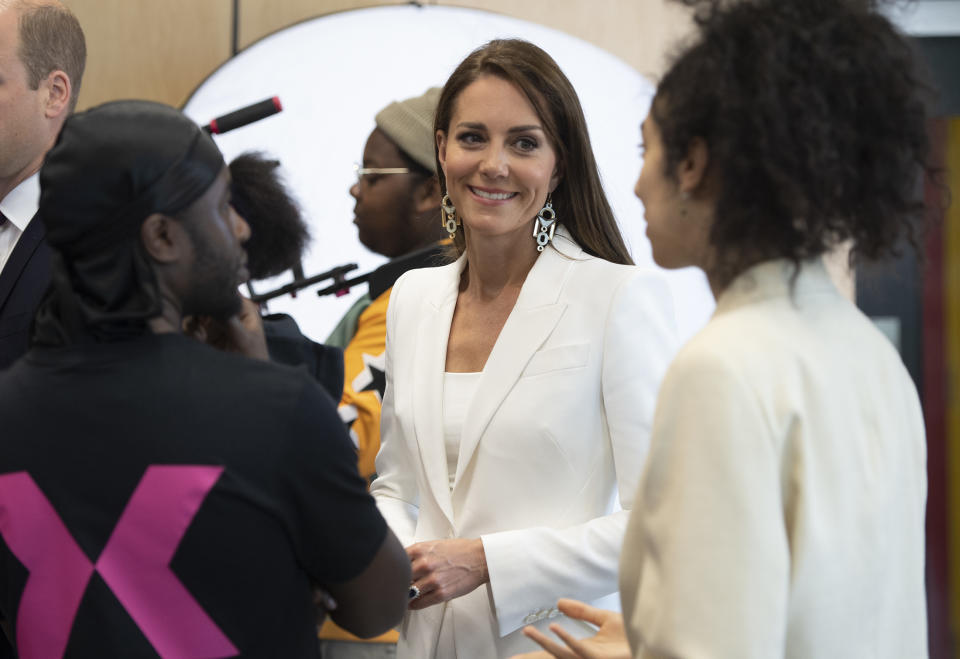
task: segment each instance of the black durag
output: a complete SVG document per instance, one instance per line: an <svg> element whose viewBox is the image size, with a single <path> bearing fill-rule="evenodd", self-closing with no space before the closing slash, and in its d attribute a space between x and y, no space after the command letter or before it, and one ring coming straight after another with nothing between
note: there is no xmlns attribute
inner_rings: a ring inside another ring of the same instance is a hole
<svg viewBox="0 0 960 659"><path fill-rule="evenodd" d="M161 302L154 272L140 239L141 223L152 214L176 215L204 194L225 166L222 156L211 138L181 112L165 105L146 101L116 101L69 117L41 169L39 219L45 224L52 253L52 282L35 320L33 343L50 346L89 342L108 342L128 339L147 332L147 321L161 314Z"/></svg>

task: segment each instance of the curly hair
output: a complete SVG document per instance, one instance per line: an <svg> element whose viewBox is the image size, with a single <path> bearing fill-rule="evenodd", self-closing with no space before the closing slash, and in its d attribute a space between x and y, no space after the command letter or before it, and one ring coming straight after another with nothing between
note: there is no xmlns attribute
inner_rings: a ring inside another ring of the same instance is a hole
<svg viewBox="0 0 960 659"><path fill-rule="evenodd" d="M715 275L725 283L754 263L771 258L785 258L797 265L848 240L852 243L851 257L877 258L895 254L903 237L916 247L915 226L925 215L919 176L927 169L926 99L909 44L869 0L679 0L694 8L699 37L679 55L660 83L651 113L665 146L667 173L674 172L696 137L705 140L709 153L708 180L716 184L719 196L709 240L717 255Z"/></svg>
<svg viewBox="0 0 960 659"><path fill-rule="evenodd" d="M623 240L619 227L603 190L582 108L573 86L554 60L543 50L531 43L518 39L492 40L475 50L460 63L445 84L439 100L435 118L435 131L448 132L458 97L466 87L484 75L496 76L513 84L525 95L542 122L544 130L557 154L560 181L551 195L560 221L587 253L615 263L632 264L632 260ZM458 232L455 241L457 252L464 250L463 232ZM446 181L438 158L437 167L441 188L446 190Z"/></svg>
<svg viewBox="0 0 960 659"><path fill-rule="evenodd" d="M252 279L262 279L277 275L295 266L299 261L310 238L308 229L302 217L298 203L290 194L278 175L280 162L269 158L259 152L245 152L231 161L229 165L231 176L231 203L237 212L250 225L251 235L245 246L248 257L248 268Z"/></svg>

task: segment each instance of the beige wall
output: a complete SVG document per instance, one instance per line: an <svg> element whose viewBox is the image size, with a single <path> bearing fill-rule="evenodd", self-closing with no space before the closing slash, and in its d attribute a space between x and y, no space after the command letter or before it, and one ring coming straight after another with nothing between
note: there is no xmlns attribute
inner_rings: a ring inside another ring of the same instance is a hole
<svg viewBox="0 0 960 659"><path fill-rule="evenodd" d="M144 98L181 106L202 80L232 55L233 0L64 0L77 15L86 33L89 52L87 70L79 101L80 109L115 98ZM424 4L470 7L492 11L552 27L602 47L651 77L664 69L664 55L677 37L685 33L690 23L682 9L661 0L447 0L435 0ZM271 33L308 18L356 8L408 3L404 0L239 0L238 25L238 46L242 48Z"/></svg>
<svg viewBox="0 0 960 659"><path fill-rule="evenodd" d="M688 31L689 23L686 12L674 3L657 0L435 0L421 4L476 8L511 16L557 29L599 46L619 57L642 73L653 76L663 69L664 55L674 41ZM409 4L404 0L272 0L240 0L239 43L242 48L275 31L299 21L323 14L371 6Z"/></svg>
<svg viewBox="0 0 960 659"><path fill-rule="evenodd" d="M160 101L179 106L185 101L196 86L230 56L232 35L232 0L65 0L83 26L87 42L88 59L78 104L79 110L108 100L139 98Z"/></svg>

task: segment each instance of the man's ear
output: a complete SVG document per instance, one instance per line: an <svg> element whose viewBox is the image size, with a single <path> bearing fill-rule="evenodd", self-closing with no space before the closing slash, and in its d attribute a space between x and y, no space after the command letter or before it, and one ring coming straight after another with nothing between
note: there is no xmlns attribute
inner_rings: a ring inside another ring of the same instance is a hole
<svg viewBox="0 0 960 659"><path fill-rule="evenodd" d="M699 137L694 137L691 141L686 157L677 164L677 179L680 191L690 194L706 184L707 171L709 164L709 151L706 141Z"/></svg>
<svg viewBox="0 0 960 659"><path fill-rule="evenodd" d="M146 251L153 260L162 265L172 264L184 258L187 250L191 249L191 244L184 228L180 222L164 214L154 213L147 217L141 226L140 237Z"/></svg>
<svg viewBox="0 0 960 659"><path fill-rule="evenodd" d="M440 208L441 196L439 182L436 176L432 176L427 178L417 185L414 191L414 200L416 213L419 215L425 212L434 210Z"/></svg>
<svg viewBox="0 0 960 659"><path fill-rule="evenodd" d="M60 70L54 70L47 77L42 84L46 92L45 116L49 119L65 116L69 111L72 88L70 80L66 73Z"/></svg>

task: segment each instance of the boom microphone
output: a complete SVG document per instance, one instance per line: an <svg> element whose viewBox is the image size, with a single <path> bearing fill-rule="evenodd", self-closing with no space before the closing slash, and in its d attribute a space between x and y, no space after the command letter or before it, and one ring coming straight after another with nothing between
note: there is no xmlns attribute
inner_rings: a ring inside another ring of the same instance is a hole
<svg viewBox="0 0 960 659"><path fill-rule="evenodd" d="M244 126L282 111L282 106L278 95L274 97L249 105L216 118L202 128L208 133L222 134L231 130Z"/></svg>

